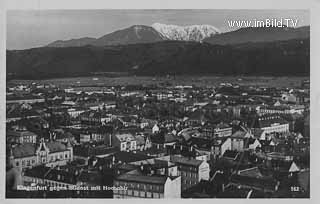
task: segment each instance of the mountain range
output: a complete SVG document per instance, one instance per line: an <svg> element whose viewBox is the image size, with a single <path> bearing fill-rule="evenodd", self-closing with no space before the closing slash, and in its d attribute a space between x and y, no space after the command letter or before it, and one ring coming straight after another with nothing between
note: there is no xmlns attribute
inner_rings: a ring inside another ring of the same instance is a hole
<svg viewBox="0 0 320 204"><path fill-rule="evenodd" d="M99 38L94 38L86 37L77 39L65 40L59 40L46 45L49 47L76 47L88 45L97 46L120 45L143 43L150 43L169 40L204 42L221 45L228 44L236 44L250 42L266 42L279 40L283 40L307 38L310 36L310 27L308 26L295 28L287 27L279 28L281 27L272 27L268 28L264 27L260 28L241 28L234 31L222 33L216 28L210 25L196 25L186 26L168 25L159 23L155 23L150 26L142 25L136 25L107 34Z"/></svg>
<svg viewBox="0 0 320 204"><path fill-rule="evenodd" d="M267 28L263 27L259 27L253 28L254 27L242 28L231 32L221 33L204 39L205 42L212 44L217 44L221 45L230 44L236 44L250 42L268 42L286 40L294 39L309 38L310 34L310 26L304 26L302 27L293 28L291 27L271 27Z"/></svg>
<svg viewBox="0 0 320 204"><path fill-rule="evenodd" d="M196 41L201 42L203 39L214 36L216 34L220 33L220 31L216 28L210 25L196 25L186 26L168 25L159 23L155 23L151 25L153 26L152 27L168 40L172 40L191 41Z"/></svg>
<svg viewBox="0 0 320 204"><path fill-rule="evenodd" d="M64 41L56 41L46 46L23 50L7 50L7 78L13 78L38 79L55 77L84 76L99 72L117 72L138 75L194 74L235 75L301 75L308 76L310 72L310 27L290 28L244 28L226 33L222 33L212 26L205 25L183 26L178 26L159 24L153 24L152 26L136 25L110 33L99 38L83 38Z"/></svg>

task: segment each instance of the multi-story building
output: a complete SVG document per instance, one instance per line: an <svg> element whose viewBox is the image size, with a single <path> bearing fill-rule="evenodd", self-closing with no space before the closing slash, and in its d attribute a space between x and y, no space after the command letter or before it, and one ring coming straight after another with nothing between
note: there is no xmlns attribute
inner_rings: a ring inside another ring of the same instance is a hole
<svg viewBox="0 0 320 204"><path fill-rule="evenodd" d="M267 114L293 114L297 113L299 114L303 114L305 107L304 105L281 105L279 106L265 106L261 107L258 109L258 113L262 115Z"/></svg>
<svg viewBox="0 0 320 204"><path fill-rule="evenodd" d="M57 169L53 169L49 167L43 166L37 166L26 170L23 175L22 178L24 186L31 186L32 184L45 185L51 187L55 187L60 189L58 190L68 190L73 188L76 187L77 182L76 177L78 176L79 172L73 172L62 170Z"/></svg>
<svg viewBox="0 0 320 204"><path fill-rule="evenodd" d="M112 142L112 146L116 147L120 149L120 151L133 151L137 149L137 142L135 138L132 134L128 133L122 134L117 134L119 133L112 135L112 139L111 137Z"/></svg>
<svg viewBox="0 0 320 204"><path fill-rule="evenodd" d="M273 115L269 116L265 116L259 117L254 120L252 125L253 131L263 130L265 134L276 133L285 133L289 132L289 123L285 120L280 117L281 116L276 115Z"/></svg>
<svg viewBox="0 0 320 204"><path fill-rule="evenodd" d="M231 138L229 137L224 137L226 138L222 138L216 139L214 140L212 145L211 148L211 153L213 157L213 158L220 157L223 155L226 150L230 150L232 149L232 145Z"/></svg>
<svg viewBox="0 0 320 204"><path fill-rule="evenodd" d="M146 175L126 173L119 176L114 180L114 185L115 189L113 192L115 198L181 198L181 177L179 176L172 177L163 175ZM126 186L127 190L121 190Z"/></svg>
<svg viewBox="0 0 320 204"><path fill-rule="evenodd" d="M171 156L170 161L177 164L180 172L181 178L181 187L182 191L187 189L197 184L202 180L209 180L209 174L210 170L209 165L206 161L183 157L181 156Z"/></svg>
<svg viewBox="0 0 320 204"><path fill-rule="evenodd" d="M80 143L84 143L92 141L99 142L105 141L105 137L107 137L107 133L103 133L102 131L96 130L92 129L94 130L89 130L81 132L80 135Z"/></svg>
<svg viewBox="0 0 320 204"><path fill-rule="evenodd" d="M69 161L73 161L73 147L69 144L65 145L59 142L51 141L46 143L42 137L39 144L34 144L28 143L12 146L9 158L10 160L10 164L14 167L22 169L26 168L30 168L34 166L41 165L49 166L51 167L65 165Z"/></svg>
<svg viewBox="0 0 320 204"><path fill-rule="evenodd" d="M212 138L215 137L227 137L232 135L232 128L227 124L223 123L219 123L219 124L211 126L207 126L202 129L203 135L206 137Z"/></svg>
<svg viewBox="0 0 320 204"><path fill-rule="evenodd" d="M35 133L25 130L17 130L15 131L7 131L7 136L6 138L8 142L21 143L19 144L28 143L36 143L37 139L37 135Z"/></svg>

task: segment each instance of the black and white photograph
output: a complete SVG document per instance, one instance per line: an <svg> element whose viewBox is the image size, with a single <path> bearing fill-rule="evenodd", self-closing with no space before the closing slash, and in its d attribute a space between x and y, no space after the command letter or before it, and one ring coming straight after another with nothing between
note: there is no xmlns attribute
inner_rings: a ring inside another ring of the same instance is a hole
<svg viewBox="0 0 320 204"><path fill-rule="evenodd" d="M310 9L162 9L12 9L6 11L5 114L5 169L5 199L93 198L110 199L239 199L310 198L310 154L310 26Z"/></svg>

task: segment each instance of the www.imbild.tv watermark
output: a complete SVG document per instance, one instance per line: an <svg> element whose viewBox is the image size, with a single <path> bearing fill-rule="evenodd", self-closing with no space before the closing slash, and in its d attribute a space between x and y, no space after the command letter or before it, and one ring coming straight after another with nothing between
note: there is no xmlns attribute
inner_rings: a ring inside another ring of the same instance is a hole
<svg viewBox="0 0 320 204"><path fill-rule="evenodd" d="M279 18L281 19L273 18L267 18L267 19L260 20L262 19L243 20L229 20L227 21L229 28L237 28L256 27L297 27L298 25L298 19L286 18Z"/></svg>

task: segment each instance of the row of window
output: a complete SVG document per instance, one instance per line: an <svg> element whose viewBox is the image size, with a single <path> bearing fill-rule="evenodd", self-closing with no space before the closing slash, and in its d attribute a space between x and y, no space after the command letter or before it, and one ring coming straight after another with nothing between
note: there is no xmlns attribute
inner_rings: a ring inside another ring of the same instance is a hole
<svg viewBox="0 0 320 204"><path fill-rule="evenodd" d="M115 190L114 192L116 198L118 194L121 197L127 197L125 196L131 197L148 198L162 198L165 196L161 193L158 193L145 191L129 190Z"/></svg>
<svg viewBox="0 0 320 204"><path fill-rule="evenodd" d="M184 180L183 179L182 184L189 185L196 185L198 182L195 180Z"/></svg>
<svg viewBox="0 0 320 204"><path fill-rule="evenodd" d="M30 166L35 164L36 162L36 160L34 159L25 159L21 161L21 165L22 167L26 166ZM50 163L51 161L55 161L59 159L63 159L63 154L58 154L60 155L50 156L49 158ZM69 154L65 153L67 154L64 154L64 158L67 159L69 158ZM18 161L20 160L16 161L16 166L19 167L20 165L20 161ZM42 163L45 163L46 161L46 159L44 158L42 158ZM45 155L40 155L43 156Z"/></svg>
<svg viewBox="0 0 320 204"><path fill-rule="evenodd" d="M156 192L163 192L164 188L163 186L159 185L145 184L139 183L127 182L119 181L115 181L115 186L125 186L129 188L130 189L142 190L147 191L145 190Z"/></svg>
<svg viewBox="0 0 320 204"><path fill-rule="evenodd" d="M64 159L68 159L69 158L69 154L67 153L65 153L63 157L63 154L56 155L58 154L50 156L49 159L50 163L52 161L60 160L59 159L61 160Z"/></svg>
<svg viewBox="0 0 320 204"><path fill-rule="evenodd" d="M192 178L197 178L197 173L191 173L185 172L181 172L181 175L186 178L189 178L187 177Z"/></svg>
<svg viewBox="0 0 320 204"><path fill-rule="evenodd" d="M25 166L29 166L34 165L36 161L34 160L36 159L25 159L27 160L22 160L21 162L21 166L24 167ZM16 161L16 167L19 167L20 165L20 161Z"/></svg>

